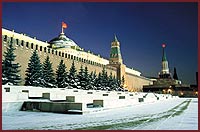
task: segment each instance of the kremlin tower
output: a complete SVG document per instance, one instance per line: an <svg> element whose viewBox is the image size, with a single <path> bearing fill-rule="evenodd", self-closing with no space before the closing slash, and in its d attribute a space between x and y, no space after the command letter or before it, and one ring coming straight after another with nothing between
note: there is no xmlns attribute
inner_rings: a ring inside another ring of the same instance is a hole
<svg viewBox="0 0 200 132"><path fill-rule="evenodd" d="M120 43L117 38L115 34L114 39L114 40L111 44L111 49L110 54L109 65L117 68L117 79L122 80L123 77L124 81L122 85L124 86L122 87L126 87L126 78L125 74L126 75L125 71L126 67L123 63L123 62L120 50Z"/></svg>
<svg viewBox="0 0 200 132"><path fill-rule="evenodd" d="M164 78L162 79L166 78L171 79L172 77L171 78L171 73L169 71L168 63L166 55L165 50L166 45L164 43L162 46L163 50L162 59L162 69L160 73L159 74L159 78Z"/></svg>
<svg viewBox="0 0 200 132"><path fill-rule="evenodd" d="M109 64L119 64L117 65L123 64L122 58L120 50L120 43L117 38L115 34L114 39L114 40L111 44L111 48L110 55Z"/></svg>

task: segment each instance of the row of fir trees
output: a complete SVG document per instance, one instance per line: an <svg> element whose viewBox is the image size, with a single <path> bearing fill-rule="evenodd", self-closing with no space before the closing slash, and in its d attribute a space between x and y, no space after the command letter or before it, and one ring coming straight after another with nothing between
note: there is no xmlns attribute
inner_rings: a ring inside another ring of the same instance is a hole
<svg viewBox="0 0 200 132"><path fill-rule="evenodd" d="M82 64L78 72L74 64L74 60L68 72L67 68L63 60L61 60L57 68L55 74L52 67L52 63L51 63L48 55L43 63L41 63L41 62L36 50L35 50L30 58L28 65L28 68L26 69L25 86L32 86L50 88L75 88L89 90L91 89L96 90L105 90L112 91L110 90L120 91L124 91L124 88L121 87L121 83L123 83L124 79L121 81L117 79L112 74L108 75L104 67L102 71L97 76L96 71L94 71L90 73L89 74L87 66L83 67ZM4 59L2 62L2 84L17 85L21 82L21 78L19 74L20 69L19 71L20 66L19 63L14 63L16 56L14 53L15 48L14 48L12 43L10 43L8 47L6 52L4 52Z"/></svg>

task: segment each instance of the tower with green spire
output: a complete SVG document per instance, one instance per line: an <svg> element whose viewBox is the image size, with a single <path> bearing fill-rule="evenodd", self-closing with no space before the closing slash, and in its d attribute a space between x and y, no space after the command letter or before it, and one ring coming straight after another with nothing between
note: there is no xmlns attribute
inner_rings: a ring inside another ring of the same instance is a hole
<svg viewBox="0 0 200 132"><path fill-rule="evenodd" d="M171 75L169 71L168 63L166 55L165 50L166 45L164 43L162 46L163 50L162 59L162 69L160 73L159 72L159 77L162 78L171 78Z"/></svg>
<svg viewBox="0 0 200 132"><path fill-rule="evenodd" d="M114 36L114 39L111 44L110 56L109 63L110 66L118 68L117 69L117 79L122 80L122 76L123 77L125 81L124 84L125 86L126 84L126 76L125 71L126 67L123 63L122 54L121 56L120 47L120 43L117 38L115 34Z"/></svg>
<svg viewBox="0 0 200 132"><path fill-rule="evenodd" d="M120 43L117 38L115 34L114 39L114 40L111 44L110 58L109 61L110 64L123 64L122 58L120 50Z"/></svg>

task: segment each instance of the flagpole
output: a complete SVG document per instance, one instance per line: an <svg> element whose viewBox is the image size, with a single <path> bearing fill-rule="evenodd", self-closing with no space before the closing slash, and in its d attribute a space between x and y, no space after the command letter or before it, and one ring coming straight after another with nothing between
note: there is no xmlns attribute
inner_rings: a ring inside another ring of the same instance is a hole
<svg viewBox="0 0 200 132"><path fill-rule="evenodd" d="M62 28L62 33L61 31L62 35L64 33L63 30L63 25Z"/></svg>

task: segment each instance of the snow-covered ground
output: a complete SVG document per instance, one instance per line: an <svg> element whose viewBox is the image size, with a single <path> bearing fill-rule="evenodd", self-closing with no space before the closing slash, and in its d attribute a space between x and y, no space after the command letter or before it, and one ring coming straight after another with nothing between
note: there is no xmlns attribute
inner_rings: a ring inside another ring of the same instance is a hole
<svg viewBox="0 0 200 132"><path fill-rule="evenodd" d="M95 129L100 130L98 129L115 130L126 130L124 129L133 130L198 130L198 98L173 98L173 99L153 101L153 102L142 103L138 103L134 105L119 108L103 110L101 111L88 113L86 114L80 115L58 114L52 113L32 112L18 111L2 112L2 126L3 130L26 129L47 130L54 129L52 130L81 129Z"/></svg>
<svg viewBox="0 0 200 132"><path fill-rule="evenodd" d="M2 92L2 100L3 104L2 109L3 112L15 111L20 110L21 107L24 101L35 101L40 102L49 101L63 101L67 102L66 96L67 97L74 97L74 103L80 103L82 104L81 109L84 114L85 113L102 110L108 109L112 109L117 108L141 104L140 99L142 99L144 103L151 103L156 102L158 101L157 97L160 100L164 101L176 99L177 97L167 94L157 94L151 93L137 92L133 93L129 92L105 91L95 90L86 90L76 89L54 88L43 88L39 87L23 86L9 86L3 85ZM92 108L88 107L91 103L92 105L94 100L99 100L103 102L102 107L97 109ZM49 94L48 100L44 100L43 96L44 92ZM76 108L69 108L69 110L81 110L77 108ZM32 98L40 98L37 100Z"/></svg>

